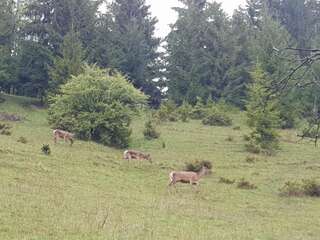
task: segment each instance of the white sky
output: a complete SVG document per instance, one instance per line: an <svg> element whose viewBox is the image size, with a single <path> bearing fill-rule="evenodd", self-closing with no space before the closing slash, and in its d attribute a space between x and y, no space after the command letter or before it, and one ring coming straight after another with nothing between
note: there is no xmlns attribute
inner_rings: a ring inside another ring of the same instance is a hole
<svg viewBox="0 0 320 240"><path fill-rule="evenodd" d="M179 4L178 0L146 0L147 4L151 5L151 9L152 15L157 17L159 22L158 22L156 31L156 35L160 37L165 37L169 32L170 31L169 24L174 23L177 17L175 11L170 8L179 6ZM218 0L216 1L222 3L222 6L225 11L230 15L232 15L234 9L238 8L239 4L240 5L244 6L246 0Z"/></svg>

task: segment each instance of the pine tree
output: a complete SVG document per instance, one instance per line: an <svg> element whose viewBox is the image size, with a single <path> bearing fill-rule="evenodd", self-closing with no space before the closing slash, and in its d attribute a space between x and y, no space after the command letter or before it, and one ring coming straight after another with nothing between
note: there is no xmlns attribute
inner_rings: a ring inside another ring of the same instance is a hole
<svg viewBox="0 0 320 240"><path fill-rule="evenodd" d="M160 44L160 39L154 36L155 26L157 19L151 16L150 10L150 6L146 5L145 0L117 0L112 3L110 13L113 20L112 27L111 47L113 50L110 57L111 65L119 70L126 75L136 88L140 88L145 93L151 96L151 101L159 102L160 92L156 86L156 83L152 80L159 78L158 59L159 57L158 48Z"/></svg>
<svg viewBox="0 0 320 240"><path fill-rule="evenodd" d="M230 25L226 15L222 10L220 4L201 1L201 5L198 1L181 1L185 6L180 8L175 8L179 15L178 20L172 25L172 29L167 38L167 52L168 56L166 60L167 77L169 82L169 97L179 103L186 101L195 105L198 96L204 100L211 96L215 99L221 98L223 90L228 84L227 71L230 65L230 51L228 34L230 30Z"/></svg>
<svg viewBox="0 0 320 240"><path fill-rule="evenodd" d="M278 149L278 137L276 129L279 125L279 113L277 110L278 103L276 98L275 98L270 95L270 85L272 81L264 71L260 65L257 65L252 75L253 82L249 87L249 101L247 105L247 109L248 123L252 130L250 137L250 142L247 146L248 150L256 153L262 151L266 153L271 154Z"/></svg>
<svg viewBox="0 0 320 240"><path fill-rule="evenodd" d="M84 51L81 43L79 39L79 34L72 31L66 35L63 42L61 46L61 53L62 57L56 57L53 66L50 70L49 75L50 73L49 91L54 93L58 91L59 86L65 83L72 75L76 76L82 72L83 66Z"/></svg>
<svg viewBox="0 0 320 240"><path fill-rule="evenodd" d="M1 0L0 3L0 89L4 91L9 91L12 84L13 86L16 73L14 66L15 64L15 60L11 53L12 53L14 45L15 25L15 12L14 14L15 2L12 0Z"/></svg>

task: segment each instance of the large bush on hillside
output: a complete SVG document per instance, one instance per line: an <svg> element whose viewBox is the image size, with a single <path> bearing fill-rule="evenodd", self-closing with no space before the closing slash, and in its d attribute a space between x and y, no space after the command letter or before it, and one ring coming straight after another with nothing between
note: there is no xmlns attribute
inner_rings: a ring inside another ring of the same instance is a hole
<svg viewBox="0 0 320 240"><path fill-rule="evenodd" d="M53 127L59 128L73 132L80 138L91 140L108 145L119 147L127 147L131 132L129 126L133 113L143 104L145 104L146 98L142 93L133 87L122 75L95 67L86 66L83 73L75 77L73 77L65 84L61 88L61 94L55 96L50 99L49 120Z"/></svg>

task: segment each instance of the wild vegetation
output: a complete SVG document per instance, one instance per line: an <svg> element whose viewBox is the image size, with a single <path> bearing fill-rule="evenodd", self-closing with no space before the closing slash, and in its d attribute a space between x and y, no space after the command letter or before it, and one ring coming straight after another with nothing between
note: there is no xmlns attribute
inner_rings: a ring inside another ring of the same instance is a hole
<svg viewBox="0 0 320 240"><path fill-rule="evenodd" d="M296 239L317 240L319 235L319 197L290 197L282 196L279 190L288 182L300 182L304 179L314 179L319 182L319 149L306 142L299 142L295 130L280 130L280 146L282 150L275 156L260 155L258 160L253 163L247 163L246 159L248 155L244 148L245 142L242 136L251 131L246 125L246 116L242 113L232 114L233 122L242 129L236 131L229 127L214 127L204 126L198 119L187 122L167 122L158 126L162 137L153 141L145 140L143 133L145 118L141 116L133 119L130 148L137 149L151 154L153 162L128 162L123 159L123 151L91 142L76 140L72 147L62 141L53 145L52 130L47 122L47 113L45 109L32 108L36 100L26 98L5 96L6 101L0 105L0 110L23 116L28 120L20 122L12 122L11 136L0 136L0 188L1 216L0 239L7 239L103 239L107 238L146 239L170 239L174 238L195 239L208 239L215 238L223 240L256 238L289 240ZM212 165L212 174L204 176L197 187L193 188L188 185L178 184L168 192L169 173L174 170L185 170L185 163L194 163L196 159L209 161ZM255 189L240 189L236 186L242 178L258 187ZM50 144L51 154L47 156L41 152L41 147L45 144ZM16 141L21 136L27 137L28 142L23 144ZM221 178L228 179L235 184L220 184ZM226 136L233 136L234 142L225 141ZM229 226L238 226L231 231ZM162 147L163 141L167 147Z"/></svg>
<svg viewBox="0 0 320 240"><path fill-rule="evenodd" d="M320 136L319 80L320 68L320 2L316 0L247 0L246 5L235 10L233 16L228 16L218 2L202 0L179 0L180 6L174 8L178 16L164 40L155 36L157 19L153 16L145 0L28 0L24 1L0 0L0 177L0 239L241 239L319 239L319 174L318 149L305 140L311 139L316 147ZM124 159L141 159L151 161L124 161ZM181 185L176 182L196 184L200 186ZM177 188L167 188L168 181Z"/></svg>

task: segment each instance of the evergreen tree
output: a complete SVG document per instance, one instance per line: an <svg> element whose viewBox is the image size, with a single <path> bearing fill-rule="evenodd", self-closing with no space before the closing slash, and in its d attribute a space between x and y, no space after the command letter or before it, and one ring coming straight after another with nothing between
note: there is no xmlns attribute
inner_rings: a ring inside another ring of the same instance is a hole
<svg viewBox="0 0 320 240"><path fill-rule="evenodd" d="M278 103L276 98L270 96L270 84L272 84L272 80L268 76L263 70L261 66L257 65L256 69L252 74L253 81L249 88L249 101L247 105L247 109L248 123L252 130L250 137L250 142L247 146L247 150L257 153L261 151L265 152L269 154L273 153L278 147L278 139L276 129L279 123L279 114L277 110Z"/></svg>
<svg viewBox="0 0 320 240"><path fill-rule="evenodd" d="M175 8L179 15L177 21L172 25L172 29L167 38L167 55L166 63L167 77L169 81L169 97L180 104L184 100L195 105L198 96L204 100L211 96L215 99L221 98L223 90L228 84L227 71L230 65L230 39L228 38L230 29L230 25L226 15L222 10L220 4L214 3L209 3L189 0L191 1L181 1L185 6L181 8Z"/></svg>
<svg viewBox="0 0 320 240"><path fill-rule="evenodd" d="M50 73L49 92L57 92L60 85L64 84L72 75L76 76L82 72L83 65L84 51L81 43L79 39L78 34L72 31L66 35L63 42L61 46L61 53L62 57L56 57L53 66L50 70L49 75Z"/></svg>
<svg viewBox="0 0 320 240"><path fill-rule="evenodd" d="M159 57L158 49L161 39L154 37L155 26L157 19L151 16L150 10L150 6L146 5L145 0L117 0L112 3L110 13L113 20L112 27L111 47L113 50L109 56L111 66L116 68L126 75L136 88L142 89L142 91L151 96L151 101L155 104L159 104L159 99L161 94L153 80L159 77L158 59Z"/></svg>
<svg viewBox="0 0 320 240"><path fill-rule="evenodd" d="M247 87L250 81L250 73L251 61L249 52L250 44L250 30L249 26L250 24L248 18L244 9L239 8L239 9L235 11L232 17L230 39L232 39L232 43L231 46L232 50L231 59L231 65L228 71L228 77L229 79L228 84L224 90L222 95L223 99L232 104L241 108L243 108L245 104L247 97Z"/></svg>
<svg viewBox="0 0 320 240"><path fill-rule="evenodd" d="M14 84L15 76L16 72L14 66L15 59L12 55L14 45L15 25L15 12L14 14L15 2L12 0L1 0L0 3L0 89L5 91L9 91L11 86Z"/></svg>

